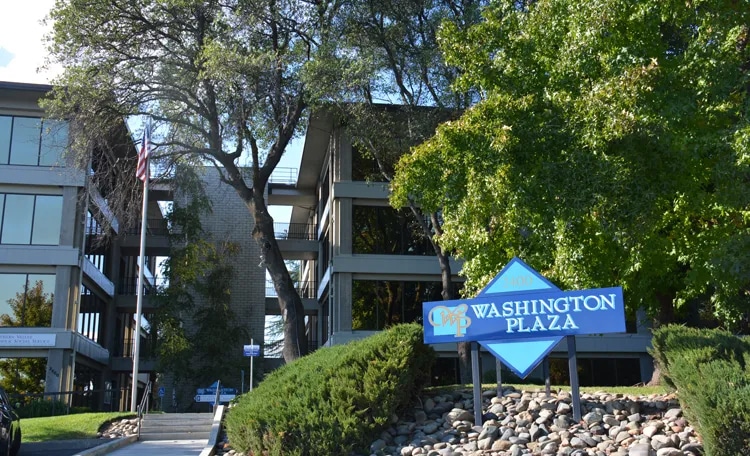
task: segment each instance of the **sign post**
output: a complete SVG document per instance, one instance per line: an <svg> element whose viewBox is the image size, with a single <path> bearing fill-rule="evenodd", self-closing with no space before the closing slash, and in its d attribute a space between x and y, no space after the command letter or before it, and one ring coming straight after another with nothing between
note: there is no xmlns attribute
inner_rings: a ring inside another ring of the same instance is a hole
<svg viewBox="0 0 750 456"><path fill-rule="evenodd" d="M575 419L580 420L580 401L575 349L575 336L581 334L596 334L625 332L624 302L621 287L565 291L561 290L518 258L513 258L493 280L473 299L423 302L424 340L425 344L468 342L478 342L524 379L563 338L567 338L569 365ZM473 375L474 382L475 424L481 424L481 412L476 412L476 404L481 404L481 394L477 394L477 376ZM472 348L472 369L479 370L473 361L475 354Z"/></svg>
<svg viewBox="0 0 750 456"><path fill-rule="evenodd" d="M243 345L243 355L246 357L250 357L250 372L249 387L249 391L253 390L253 358L259 356L260 352L260 346L253 343L255 341L251 338L251 345Z"/></svg>

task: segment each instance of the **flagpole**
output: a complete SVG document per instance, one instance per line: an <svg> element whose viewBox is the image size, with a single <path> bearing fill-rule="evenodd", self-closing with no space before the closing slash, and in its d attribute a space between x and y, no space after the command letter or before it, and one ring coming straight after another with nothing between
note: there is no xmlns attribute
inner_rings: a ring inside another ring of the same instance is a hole
<svg viewBox="0 0 750 456"><path fill-rule="evenodd" d="M147 220L148 186L149 181L148 177L144 180L143 189L142 215L140 239L139 264L139 274L137 284L137 292L135 334L134 344L131 405L131 412L137 412L137 398L139 367L139 363L141 319L143 303L143 292L145 277L145 248Z"/></svg>
<svg viewBox="0 0 750 456"><path fill-rule="evenodd" d="M137 412L137 403L140 349L141 337L141 320L143 304L143 294L145 279L145 250L147 223L148 195L148 187L150 174L149 170L150 140L150 123L146 122L144 126L143 136L141 148L138 154L138 161L136 173L136 177L143 181L143 199L142 203L140 241L137 289L137 296L136 309L133 354L132 390L131 394L131 412Z"/></svg>

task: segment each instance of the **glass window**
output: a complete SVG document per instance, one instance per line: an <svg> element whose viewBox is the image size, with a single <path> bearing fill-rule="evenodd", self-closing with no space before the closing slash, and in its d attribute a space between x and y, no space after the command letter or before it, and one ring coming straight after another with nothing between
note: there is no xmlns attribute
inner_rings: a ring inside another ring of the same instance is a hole
<svg viewBox="0 0 750 456"><path fill-rule="evenodd" d="M367 281L353 281L352 306L352 330L382 330L399 323L421 322L422 302L441 300L442 287L440 282ZM454 288L458 288L459 284L454 284Z"/></svg>
<svg viewBox="0 0 750 456"><path fill-rule="evenodd" d="M61 166L65 151L68 145L68 123L63 121L53 120L44 120L41 139L41 145L39 163L40 166Z"/></svg>
<svg viewBox="0 0 750 456"><path fill-rule="evenodd" d="M9 318L14 316L14 309L10 306L16 302L14 300L18 293L25 294L26 286L26 274L0 274L0 326L8 326L10 325L9 321L5 318L6 314Z"/></svg>
<svg viewBox="0 0 750 456"><path fill-rule="evenodd" d="M7 244L59 245L59 240L61 228L62 208L63 201L61 196L47 195L24 195L12 194L4 195L0 194L0 213L2 213L2 229L0 233L0 243Z"/></svg>
<svg viewBox="0 0 750 456"><path fill-rule="evenodd" d="M58 196L46 196L38 195L36 199L31 243L39 245L58 245L60 236L62 209L62 197Z"/></svg>
<svg viewBox="0 0 750 456"><path fill-rule="evenodd" d="M10 156L10 164L27 165L38 165L41 128L41 119L35 118L15 117L13 122L12 137Z"/></svg>
<svg viewBox="0 0 750 456"><path fill-rule="evenodd" d="M52 309L54 299L55 275L51 274L0 274L0 326L50 327L51 323Z"/></svg>
<svg viewBox="0 0 750 456"><path fill-rule="evenodd" d="M404 209L397 210L389 207L359 206L353 206L352 233L353 253L358 254L426 255L435 255L432 245L425 235L421 225L410 210Z"/></svg>
<svg viewBox="0 0 750 456"><path fill-rule="evenodd" d="M34 207L34 195L6 195L6 199L3 217L2 232L0 240L3 244L29 244L31 239L31 232Z"/></svg>
<svg viewBox="0 0 750 456"><path fill-rule="evenodd" d="M0 116L0 164L7 164L9 155L11 135L12 117L8 116Z"/></svg>

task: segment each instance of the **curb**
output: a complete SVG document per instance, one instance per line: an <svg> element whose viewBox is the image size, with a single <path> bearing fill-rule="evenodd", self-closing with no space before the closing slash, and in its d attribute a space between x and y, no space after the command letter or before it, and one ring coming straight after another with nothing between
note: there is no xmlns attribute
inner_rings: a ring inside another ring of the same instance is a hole
<svg viewBox="0 0 750 456"><path fill-rule="evenodd" d="M133 435L111 441L95 447L75 454L74 456L99 456L107 454L115 450L137 441L137 436Z"/></svg>
<svg viewBox="0 0 750 456"><path fill-rule="evenodd" d="M225 409L225 405L219 405L216 409L214 416L214 420L212 426L211 432L206 446L200 454L200 456L214 456L215 454L221 427L221 423Z"/></svg>

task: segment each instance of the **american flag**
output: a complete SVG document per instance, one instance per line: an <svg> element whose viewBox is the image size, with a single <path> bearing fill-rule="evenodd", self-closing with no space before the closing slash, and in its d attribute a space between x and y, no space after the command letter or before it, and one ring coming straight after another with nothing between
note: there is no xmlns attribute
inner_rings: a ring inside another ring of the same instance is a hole
<svg viewBox="0 0 750 456"><path fill-rule="evenodd" d="M150 129L151 131L150 123L147 122L144 127L141 147L138 153L138 160L136 174L137 178L144 182L149 178L149 164L148 164L150 152Z"/></svg>

